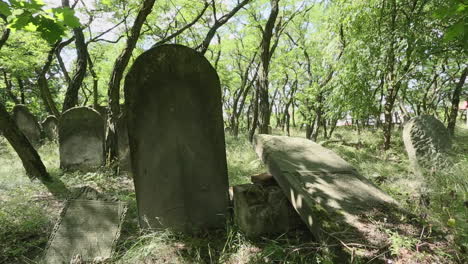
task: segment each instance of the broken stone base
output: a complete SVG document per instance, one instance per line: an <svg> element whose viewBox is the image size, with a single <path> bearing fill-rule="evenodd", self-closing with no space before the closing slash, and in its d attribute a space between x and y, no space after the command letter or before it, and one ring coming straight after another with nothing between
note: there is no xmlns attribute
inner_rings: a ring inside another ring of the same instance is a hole
<svg viewBox="0 0 468 264"><path fill-rule="evenodd" d="M301 224L301 220L294 210L279 186L274 185L264 186L256 184L245 184L233 186L234 198L234 217L236 225L249 237L255 237L285 233L296 228Z"/></svg>

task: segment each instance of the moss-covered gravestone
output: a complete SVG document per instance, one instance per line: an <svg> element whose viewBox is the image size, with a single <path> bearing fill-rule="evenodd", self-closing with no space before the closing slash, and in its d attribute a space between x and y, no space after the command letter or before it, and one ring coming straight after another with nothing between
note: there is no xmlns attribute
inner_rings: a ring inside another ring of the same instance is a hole
<svg viewBox="0 0 468 264"><path fill-rule="evenodd" d="M140 222L142 226L155 228L166 227L180 231L191 232L224 226L228 203L228 184L221 102L221 92L219 79L215 70L203 56L194 50L180 45L163 45L148 50L138 57L127 75L125 83L125 97L132 168Z"/></svg>
<svg viewBox="0 0 468 264"><path fill-rule="evenodd" d="M42 122L42 126L45 138L51 141L56 140L58 137L58 119L54 116L49 116Z"/></svg>
<svg viewBox="0 0 468 264"><path fill-rule="evenodd" d="M104 165L104 123L100 114L96 111L88 107L74 107L64 112L59 121L59 140L60 162L60 168L68 170L75 170L88 171Z"/></svg>
<svg viewBox="0 0 468 264"><path fill-rule="evenodd" d="M403 130L403 141L411 163L415 169L437 167L446 164L446 154L450 149L451 145L450 136L447 129L445 128L444 124L433 116L427 115L421 115L413 118L406 123Z"/></svg>
<svg viewBox="0 0 468 264"><path fill-rule="evenodd" d="M17 125L20 130L33 145L39 145L41 141L41 128L36 118L29 110L26 106L22 105L15 105L13 109L13 118Z"/></svg>

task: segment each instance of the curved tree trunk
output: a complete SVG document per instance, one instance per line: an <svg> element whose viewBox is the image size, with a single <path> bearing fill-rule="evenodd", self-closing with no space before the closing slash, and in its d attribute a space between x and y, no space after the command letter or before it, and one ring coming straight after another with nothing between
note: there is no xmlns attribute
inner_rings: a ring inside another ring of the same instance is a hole
<svg viewBox="0 0 468 264"><path fill-rule="evenodd" d="M37 178L42 181L48 181L51 179L47 171L38 154L29 141L19 129L14 121L6 110L3 104L0 103L0 129L5 137L10 143L22 161L24 167L28 176L32 178Z"/></svg>
<svg viewBox="0 0 468 264"><path fill-rule="evenodd" d="M448 116L448 123L447 128L450 134L454 136L456 122L460 100L460 96L468 74L468 67L465 67L465 68L461 75L458 83L456 84L455 89L452 96L451 103L451 107L450 112Z"/></svg>
<svg viewBox="0 0 468 264"><path fill-rule="evenodd" d="M265 134L269 134L270 116L271 114L270 109L268 87L269 89L269 81L268 77L270 61L271 60L272 52L270 45L276 20L279 12L279 0L271 0L271 11L267 22L264 29L261 44L261 67L259 77L259 85L258 89L259 99L259 133Z"/></svg>
<svg viewBox="0 0 468 264"><path fill-rule="evenodd" d="M155 0L145 0L142 5L131 29L129 37L127 39L126 45L119 56L116 59L108 86L109 109L108 122L108 128L106 142L107 161L112 161L117 158L118 150L118 137L116 129L117 127L117 123L120 113L120 84L123 77L123 74L128 64L141 32L141 29L147 17L151 12L155 2Z"/></svg>

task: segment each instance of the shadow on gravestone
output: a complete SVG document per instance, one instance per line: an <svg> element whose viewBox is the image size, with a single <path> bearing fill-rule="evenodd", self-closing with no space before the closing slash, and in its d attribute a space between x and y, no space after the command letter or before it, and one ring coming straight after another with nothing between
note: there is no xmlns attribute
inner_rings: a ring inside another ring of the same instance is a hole
<svg viewBox="0 0 468 264"><path fill-rule="evenodd" d="M451 149L451 138L449 133L444 124L433 116L427 115L422 115L413 118L405 124L402 135L405 147L411 164L418 174L421 168L436 168L446 166L448 162L446 154Z"/></svg>
<svg viewBox="0 0 468 264"><path fill-rule="evenodd" d="M43 121L42 122L42 126L45 138L48 140L53 141L57 140L58 136L58 119L54 116L50 115Z"/></svg>
<svg viewBox="0 0 468 264"><path fill-rule="evenodd" d="M135 186L140 225L144 227L165 228L191 233L207 229L224 227L228 203L228 183L221 103L221 92L219 79L215 70L203 56L194 50L180 45L162 45L146 51L136 59L126 78L125 85L125 97L132 168Z"/></svg>
<svg viewBox="0 0 468 264"><path fill-rule="evenodd" d="M100 114L96 111L88 107L74 107L64 112L59 121L59 141L60 163L60 168L67 170L74 170L89 171L98 168L104 164L104 123Z"/></svg>
<svg viewBox="0 0 468 264"><path fill-rule="evenodd" d="M25 135L32 145L37 146L41 143L41 128L36 118L29 110L25 105L15 105L12 111L13 113L13 118L21 132Z"/></svg>

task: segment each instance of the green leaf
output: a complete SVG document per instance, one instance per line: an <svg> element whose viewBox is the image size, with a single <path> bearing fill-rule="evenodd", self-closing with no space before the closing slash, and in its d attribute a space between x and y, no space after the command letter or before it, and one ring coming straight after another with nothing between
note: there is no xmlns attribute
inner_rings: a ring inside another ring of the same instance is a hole
<svg viewBox="0 0 468 264"><path fill-rule="evenodd" d="M27 13L23 13L22 15L16 17L13 21L9 26L10 28L17 29L21 29L25 27L30 21L31 17L31 14Z"/></svg>
<svg viewBox="0 0 468 264"><path fill-rule="evenodd" d="M9 5L3 2L0 2L0 14L2 14L6 16L10 16L12 14L10 10L10 7L8 6Z"/></svg>
<svg viewBox="0 0 468 264"><path fill-rule="evenodd" d="M79 20L75 15L73 10L69 8L55 8L54 11L55 16L59 21L63 21L63 23L67 26L72 28L76 28L81 26L81 24Z"/></svg>

